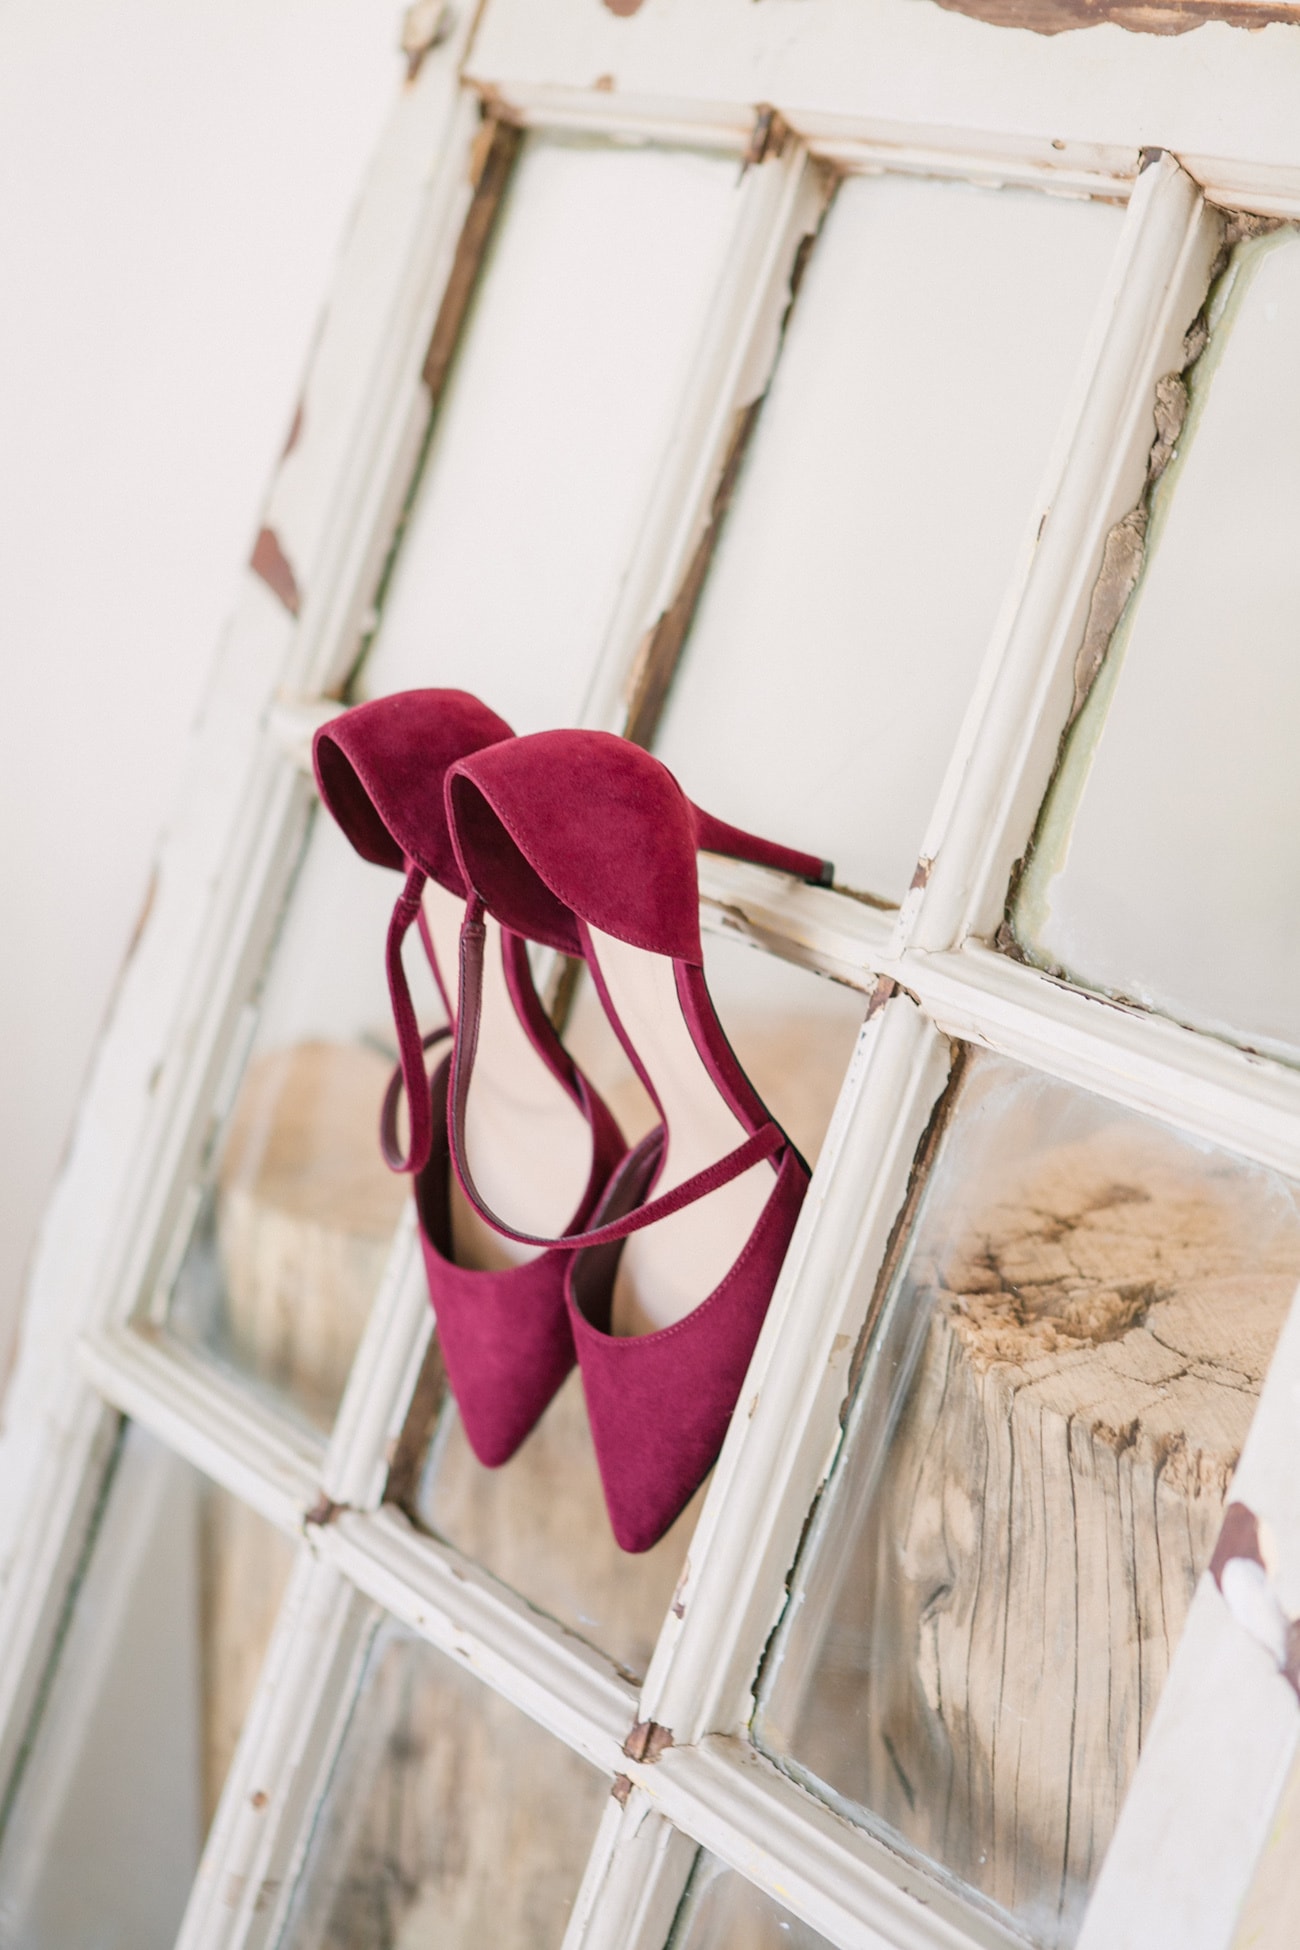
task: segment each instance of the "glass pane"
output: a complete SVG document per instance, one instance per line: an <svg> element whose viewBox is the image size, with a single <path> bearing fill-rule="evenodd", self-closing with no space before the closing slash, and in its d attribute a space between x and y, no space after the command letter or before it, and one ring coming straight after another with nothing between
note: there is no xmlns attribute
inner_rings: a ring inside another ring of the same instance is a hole
<svg viewBox="0 0 1300 1950"><path fill-rule="evenodd" d="M417 1515L434 1531L605 1653L635 1679L643 1677L675 1589L704 1494L701 1488L663 1539L649 1551L630 1557L619 1549L610 1530L579 1375L574 1370L519 1451L500 1469L486 1470L471 1452L453 1401L449 1397L441 1413L418 1496Z"/></svg>
<svg viewBox="0 0 1300 1950"><path fill-rule="evenodd" d="M575 1371L523 1447L505 1467L491 1472L477 1464L451 1402L446 1405L432 1444L416 1507L422 1521L557 1619L596 1645L636 1678L643 1676L676 1585L704 1495L702 1488L662 1541L647 1553L631 1557L617 1548L609 1528L579 1377ZM815 1160L865 1010L865 997L722 937L706 936L706 960L712 992L732 1044L773 1111L811 1162ZM565 1041L620 1118L627 1137L637 1139L654 1122L654 1110L608 1025L593 986L583 982L569 1020Z"/></svg>
<svg viewBox="0 0 1300 1950"><path fill-rule="evenodd" d="M1290 228L1239 246L1211 305L1209 345L1191 372L1191 406L1175 457L1153 492L1144 570L1070 740L1014 909L1015 932L1033 958L1088 983L1293 1060L1300 1057L1300 729L1300 553L1294 543L1300 524L1300 236Z"/></svg>
<svg viewBox="0 0 1300 1950"><path fill-rule="evenodd" d="M730 1043L764 1101L811 1166L815 1165L864 1018L868 999L863 992L826 979L723 935L704 935L705 966L711 993Z"/></svg>
<svg viewBox="0 0 1300 1950"><path fill-rule="evenodd" d="M383 942L398 881L361 861L325 815L318 813L264 987L254 1044L194 1234L172 1296L169 1325L185 1339L200 1343L311 1424L329 1430L384 1266L408 1184L382 1163L377 1137L380 1099L396 1054L383 966ZM443 1014L418 957L407 957L418 1007L431 1023Z"/></svg>
<svg viewBox="0 0 1300 1950"><path fill-rule="evenodd" d="M830 1950L829 1940L780 1907L772 1898L707 1854L701 1854L677 1917L667 1950Z"/></svg>
<svg viewBox="0 0 1300 1950"><path fill-rule="evenodd" d="M282 1950L483 1950L558 1950L609 1787L607 1779L445 1657L393 1626L383 1627L375 1642L312 1843Z"/></svg>
<svg viewBox="0 0 1300 1950"><path fill-rule="evenodd" d="M67 1628L53 1666L0 1837L0 1942L27 1950L170 1950L292 1561L291 1547L266 1525L137 1428L126 1430Z"/></svg>
<svg viewBox="0 0 1300 1950"><path fill-rule="evenodd" d="M705 930L702 935L705 969L711 995L730 1043L758 1091L811 1166L815 1164L866 1011L865 993L821 977L731 936ZM582 980L564 1030L566 1045L606 1099L630 1143L640 1139L655 1121L655 1110L610 1026L592 985Z"/></svg>
<svg viewBox="0 0 1300 1950"><path fill-rule="evenodd" d="M1035 499L1123 217L1112 207L919 179L853 178L840 187L814 250L655 748L709 812L834 859L841 882L897 902L911 881L928 819L1018 552L1031 542Z"/></svg>
<svg viewBox="0 0 1300 1950"><path fill-rule="evenodd" d="M734 159L679 151L620 148L536 136L528 138L510 186L447 393L363 683L367 696L423 685L455 685L476 692L522 732L575 719L604 640L659 461L674 432L674 408L725 248L739 176Z"/></svg>
<svg viewBox="0 0 1300 1950"><path fill-rule="evenodd" d="M793 1602L763 1680L758 1738L850 1816L887 1831L1001 1907L1042 1947L1071 1944L1220 1517L1265 1369L1300 1272L1300 1214L1291 1184L1083 1093L988 1056L971 1059L876 1331L839 1462L797 1571Z"/></svg>

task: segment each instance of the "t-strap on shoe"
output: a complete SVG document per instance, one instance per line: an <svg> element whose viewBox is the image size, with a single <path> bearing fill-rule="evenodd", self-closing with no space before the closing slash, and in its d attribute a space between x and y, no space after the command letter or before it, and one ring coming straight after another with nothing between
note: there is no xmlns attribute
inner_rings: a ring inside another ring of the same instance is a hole
<svg viewBox="0 0 1300 1950"><path fill-rule="evenodd" d="M698 811L659 761L624 740L600 732L556 731L500 743L451 765L446 786L452 837L467 889L451 1120L453 1156L464 1190L489 1222L516 1239L542 1245L544 1236L511 1228L484 1196L465 1138L480 1028L486 917L563 952L585 956L611 1022L663 1120L623 1161L592 1220L570 1234L566 1296L611 1523L623 1549L644 1551L664 1533L712 1465L723 1439L807 1189L808 1167L759 1099L726 1040L704 982L696 849L716 850L826 885L831 871L822 860L741 833Z"/></svg>

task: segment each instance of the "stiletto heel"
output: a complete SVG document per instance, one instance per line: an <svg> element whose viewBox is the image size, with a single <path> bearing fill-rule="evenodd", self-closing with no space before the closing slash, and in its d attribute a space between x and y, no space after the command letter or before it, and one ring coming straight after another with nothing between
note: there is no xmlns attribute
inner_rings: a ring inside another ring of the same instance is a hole
<svg viewBox="0 0 1300 1950"><path fill-rule="evenodd" d="M428 1079L423 1052L453 1035L454 1005L443 970L453 964L467 892L447 829L443 781L452 761L514 735L505 721L465 692L432 690L402 693L356 707L322 727L314 740L314 769L323 802L361 857L406 875L388 932L387 968L400 1060L384 1099L380 1144L391 1169L412 1171L424 1261L448 1377L474 1454L488 1467L502 1464L517 1449L571 1369L575 1356L564 1290L568 1250L522 1251L482 1224L467 1202L455 1197L446 1133L449 1058ZM563 1049L535 993L523 940L496 929L487 987L493 1020L494 1084L476 1103L482 1129L471 1132L470 1147L533 1222L569 1218L569 1230L584 1225L626 1148L614 1118ZM448 1015L448 1026L422 1038L402 963L402 944L416 925ZM397 1138L397 1106L404 1091L408 1103L409 1145L404 1156Z"/></svg>
<svg viewBox="0 0 1300 1950"><path fill-rule="evenodd" d="M480 751L449 767L446 792L452 839L469 894L462 933L459 1011L450 1108L451 1156L465 1192L491 1225L539 1246L545 1239L511 1230L491 1209L474 1180L463 1137L478 1036L486 910L507 928L586 959L614 1029L660 1111L661 1123L623 1160L590 1223L571 1233L566 1295L611 1522L619 1543L630 1552L646 1549L663 1534L706 1474L721 1445L807 1189L808 1168L758 1098L725 1039L707 992L700 940L696 849L709 846L825 885L830 869L818 858L742 834L696 809L660 762L626 742L603 733L550 732Z"/></svg>

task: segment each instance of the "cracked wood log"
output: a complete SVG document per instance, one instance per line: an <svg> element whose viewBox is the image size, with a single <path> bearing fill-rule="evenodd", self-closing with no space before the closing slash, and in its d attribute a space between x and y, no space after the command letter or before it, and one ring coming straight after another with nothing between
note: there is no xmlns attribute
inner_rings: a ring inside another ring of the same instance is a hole
<svg viewBox="0 0 1300 1950"><path fill-rule="evenodd" d="M1208 1564L1230 1481L1300 1266L1295 1209L1278 1183L1126 1119L1021 1162L994 1193L955 1215L941 1254L913 1264L908 1284L930 1321L845 1597L860 1646L853 1708L839 1687L838 1707L867 1728L854 1792L930 1854L1031 1923L1045 1943L1068 1942L1111 1831L1200 1573Z"/></svg>

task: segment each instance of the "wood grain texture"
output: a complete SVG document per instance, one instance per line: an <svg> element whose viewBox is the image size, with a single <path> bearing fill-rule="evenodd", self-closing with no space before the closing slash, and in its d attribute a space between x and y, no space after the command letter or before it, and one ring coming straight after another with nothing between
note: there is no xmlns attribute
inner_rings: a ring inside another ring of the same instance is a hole
<svg viewBox="0 0 1300 1950"><path fill-rule="evenodd" d="M1273 22L1295 23L1300 17L1300 8L1286 0L937 0L941 6L996 26L1017 28L1049 36L1109 22L1134 33L1166 36L1186 33L1214 19L1254 30Z"/></svg>
<svg viewBox="0 0 1300 1950"><path fill-rule="evenodd" d="M635 1679L643 1676L679 1579L705 1492L701 1488L662 1540L650 1551L631 1558L617 1547L609 1527L579 1376L575 1370L516 1456L500 1470L485 1471L470 1451L453 1404L448 1404L432 1450L418 1512L429 1526L546 1612L610 1656Z"/></svg>
<svg viewBox="0 0 1300 1950"><path fill-rule="evenodd" d="M204 1823L211 1823L253 1694L293 1562L293 1546L278 1530L247 1506L208 1483L202 1495L199 1520L203 1786Z"/></svg>
<svg viewBox="0 0 1300 1950"><path fill-rule="evenodd" d="M378 1054L359 1046L312 1042L263 1055L251 1065L237 1103L224 1156L218 1192L217 1241L232 1351L238 1364L292 1398L318 1425L329 1428L385 1262L406 1190L405 1180L387 1172L377 1145L378 1108L389 1067Z"/></svg>
<svg viewBox="0 0 1300 1950"><path fill-rule="evenodd" d="M315 1834L302 1893L285 1940L288 1950L412 1950L434 1942L443 1950L556 1950L609 1789L603 1776L441 1655L387 1627L378 1641Z"/></svg>
<svg viewBox="0 0 1300 1950"><path fill-rule="evenodd" d="M875 1485L860 1486L856 1529L823 1545L847 1553L793 1753L841 1794L881 1815L915 1845L1022 1919L1044 1945L1068 1944L1111 1832L1201 1571L1206 1567L1263 1376L1300 1270L1300 1228L1286 1187L1135 1120L1115 1120L1019 1159L1003 1173L979 1160L977 1193L922 1230L903 1300L919 1324L920 1348Z"/></svg>
<svg viewBox="0 0 1300 1950"><path fill-rule="evenodd" d="M388 1068L380 1056L362 1047L311 1042L262 1055L250 1065L236 1104L219 1174L216 1210L216 1240L231 1351L239 1365L282 1393L323 1428L330 1425L385 1262L406 1186L381 1163L376 1138L378 1105ZM203 1501L200 1533L205 1808L211 1819L251 1700L292 1560L292 1546L256 1512L212 1488Z"/></svg>

